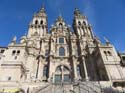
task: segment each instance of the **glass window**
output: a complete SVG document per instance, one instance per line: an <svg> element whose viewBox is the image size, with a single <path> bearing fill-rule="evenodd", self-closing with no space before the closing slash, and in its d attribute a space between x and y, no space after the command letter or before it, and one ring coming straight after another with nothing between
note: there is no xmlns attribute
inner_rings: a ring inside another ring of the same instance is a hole
<svg viewBox="0 0 125 93"><path fill-rule="evenodd" d="M65 66L58 66L55 73L55 83L63 81L64 82L70 82L71 80L70 76L70 72L68 68Z"/></svg>
<svg viewBox="0 0 125 93"><path fill-rule="evenodd" d="M59 50L59 56L65 56L65 49L62 47L60 47Z"/></svg>
<svg viewBox="0 0 125 93"><path fill-rule="evenodd" d="M45 53L46 58L49 54L49 50L46 50Z"/></svg>
<svg viewBox="0 0 125 93"><path fill-rule="evenodd" d="M77 65L77 75L80 76L80 65Z"/></svg>
<svg viewBox="0 0 125 93"><path fill-rule="evenodd" d="M62 78L61 79L61 75L55 75L55 82L61 82Z"/></svg>
<svg viewBox="0 0 125 93"><path fill-rule="evenodd" d="M66 75L65 73L64 78L64 82L69 82L70 80L70 75L68 74Z"/></svg>
<svg viewBox="0 0 125 93"><path fill-rule="evenodd" d="M64 43L64 38L59 38L59 43Z"/></svg>
<svg viewBox="0 0 125 93"><path fill-rule="evenodd" d="M43 76L46 76L47 78L47 66L45 66L43 70Z"/></svg>

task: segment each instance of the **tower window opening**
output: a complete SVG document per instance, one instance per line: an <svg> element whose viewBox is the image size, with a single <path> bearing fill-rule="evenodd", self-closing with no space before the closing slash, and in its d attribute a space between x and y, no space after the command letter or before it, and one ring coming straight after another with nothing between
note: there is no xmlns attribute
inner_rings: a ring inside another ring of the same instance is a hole
<svg viewBox="0 0 125 93"><path fill-rule="evenodd" d="M108 58L107 51L104 51L105 56L108 61Z"/></svg>
<svg viewBox="0 0 125 93"><path fill-rule="evenodd" d="M83 24L86 25L86 23L87 22L83 21Z"/></svg>
<svg viewBox="0 0 125 93"><path fill-rule="evenodd" d="M11 77L8 77L9 82L11 79Z"/></svg>
<svg viewBox="0 0 125 93"><path fill-rule="evenodd" d="M81 25L81 23L82 22L78 21L78 24Z"/></svg>
<svg viewBox="0 0 125 93"><path fill-rule="evenodd" d="M62 23L59 23L59 24L60 29L63 25Z"/></svg>
<svg viewBox="0 0 125 93"><path fill-rule="evenodd" d="M106 52L108 53L108 56L112 56L111 52L110 51Z"/></svg>
<svg viewBox="0 0 125 93"><path fill-rule="evenodd" d="M36 20L35 22L36 26L38 24L38 20Z"/></svg>
<svg viewBox="0 0 125 93"><path fill-rule="evenodd" d="M43 24L43 20L41 20L40 24L42 25Z"/></svg>
<svg viewBox="0 0 125 93"><path fill-rule="evenodd" d="M20 54L20 50L18 50L17 53L18 56Z"/></svg>
<svg viewBox="0 0 125 93"><path fill-rule="evenodd" d="M59 56L65 56L65 49L62 47L60 47L59 50Z"/></svg>
<svg viewBox="0 0 125 93"><path fill-rule="evenodd" d="M105 52L104 50L104 54L107 56L106 50Z"/></svg>
<svg viewBox="0 0 125 93"><path fill-rule="evenodd" d="M15 55L16 51L17 50L13 50L12 53L12 55Z"/></svg>
<svg viewBox="0 0 125 93"><path fill-rule="evenodd" d="M122 65L125 66L125 56L122 56Z"/></svg>
<svg viewBox="0 0 125 93"><path fill-rule="evenodd" d="M4 53L5 50L1 50L0 54L1 53Z"/></svg>

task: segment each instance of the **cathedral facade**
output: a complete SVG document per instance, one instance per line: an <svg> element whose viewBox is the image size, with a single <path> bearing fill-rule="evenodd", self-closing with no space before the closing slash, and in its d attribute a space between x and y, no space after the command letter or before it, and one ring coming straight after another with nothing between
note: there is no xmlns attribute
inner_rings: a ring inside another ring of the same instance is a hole
<svg viewBox="0 0 125 93"><path fill-rule="evenodd" d="M73 24L72 25L73 29L68 25L66 23L62 16L59 16L51 27L50 32L48 29L47 15L44 8L43 6L38 13L34 14L33 18L29 25L28 33L26 35L22 36L18 44L15 36L7 47L0 47L0 93L125 93L125 54L117 52L113 45L105 38L105 45L100 41L98 37L93 34L92 28L87 19L80 11L79 9L75 9L74 12Z"/></svg>

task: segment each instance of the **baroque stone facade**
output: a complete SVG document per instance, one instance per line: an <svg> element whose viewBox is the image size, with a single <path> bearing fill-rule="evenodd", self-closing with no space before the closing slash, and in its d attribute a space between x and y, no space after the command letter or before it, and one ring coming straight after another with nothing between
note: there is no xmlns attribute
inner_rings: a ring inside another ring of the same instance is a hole
<svg viewBox="0 0 125 93"><path fill-rule="evenodd" d="M118 53L115 49L113 45L105 38L106 43L104 45L93 33L92 28L87 19L79 10L80 9L75 9L74 14L73 25L73 32L70 26L66 24L62 16L59 16L51 27L50 32L48 29L47 16L44 7L42 7L39 12L34 15L32 20L29 25L29 29L27 35L22 36L19 43L16 42L16 37L14 37L11 43L6 47L1 47L0 50L0 92L3 93L118 93L125 92L125 54Z"/></svg>

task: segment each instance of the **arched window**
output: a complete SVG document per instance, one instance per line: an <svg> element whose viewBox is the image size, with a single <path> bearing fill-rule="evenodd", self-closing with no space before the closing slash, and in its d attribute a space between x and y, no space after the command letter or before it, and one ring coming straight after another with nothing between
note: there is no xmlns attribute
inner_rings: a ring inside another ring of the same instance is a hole
<svg viewBox="0 0 125 93"><path fill-rule="evenodd" d="M13 50L12 53L12 55L15 55L16 51L17 50Z"/></svg>
<svg viewBox="0 0 125 93"><path fill-rule="evenodd" d="M47 70L48 70L47 66L44 66L43 71L43 76L47 77Z"/></svg>
<svg viewBox="0 0 125 93"><path fill-rule="evenodd" d="M20 50L18 50L17 53L18 56L20 54Z"/></svg>
<svg viewBox="0 0 125 93"><path fill-rule="evenodd" d="M81 23L82 22L78 21L78 24L81 25Z"/></svg>
<svg viewBox="0 0 125 93"><path fill-rule="evenodd" d="M36 20L35 22L36 26L38 24L38 20Z"/></svg>
<svg viewBox="0 0 125 93"><path fill-rule="evenodd" d="M70 73L69 69L65 66L61 66L63 65L59 66L56 68L55 75L55 83L60 82L70 82L71 80Z"/></svg>
<svg viewBox="0 0 125 93"><path fill-rule="evenodd" d="M40 24L42 25L43 24L43 20L41 20Z"/></svg>
<svg viewBox="0 0 125 93"><path fill-rule="evenodd" d="M59 23L59 24L60 29L63 25L62 23Z"/></svg>
<svg viewBox="0 0 125 93"><path fill-rule="evenodd" d="M86 23L87 22L83 21L83 24L86 25Z"/></svg>
<svg viewBox="0 0 125 93"><path fill-rule="evenodd" d="M59 56L65 56L65 49L62 47L60 47L59 50Z"/></svg>
<svg viewBox="0 0 125 93"><path fill-rule="evenodd" d="M0 53L4 53L5 50L1 50Z"/></svg>
<svg viewBox="0 0 125 93"><path fill-rule="evenodd" d="M104 50L104 54L107 56L106 50L105 52Z"/></svg>
<svg viewBox="0 0 125 93"><path fill-rule="evenodd" d="M112 56L111 52L110 51L106 52L108 53L108 56Z"/></svg>

